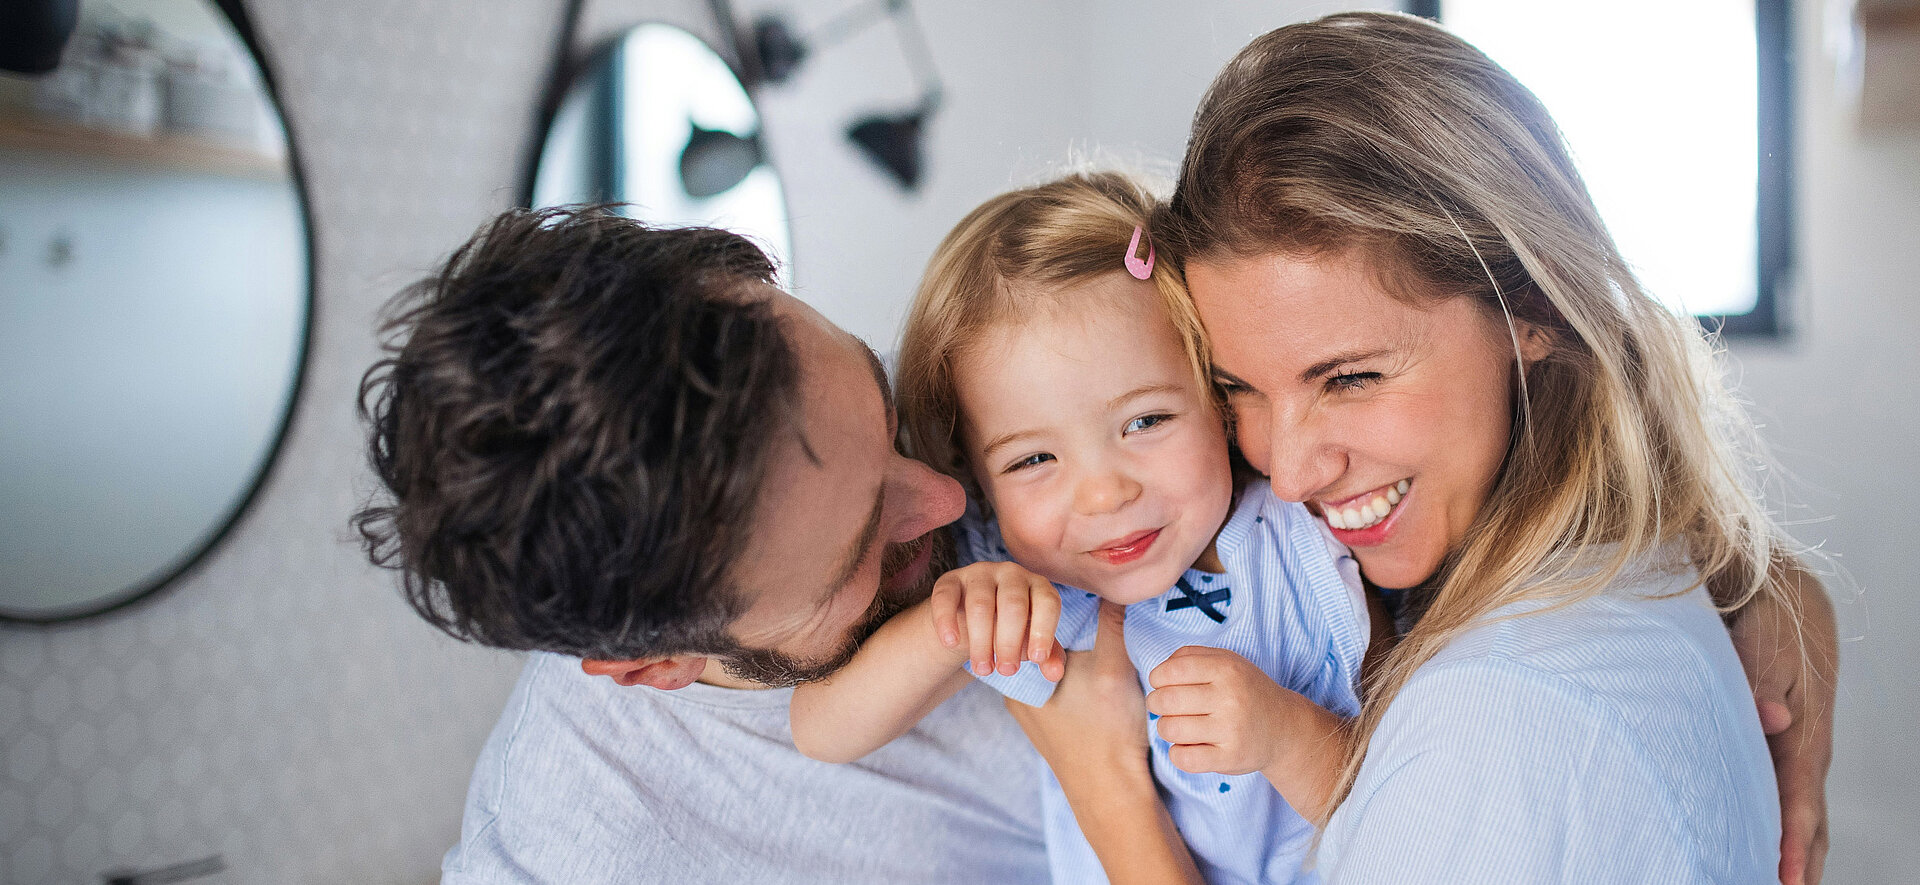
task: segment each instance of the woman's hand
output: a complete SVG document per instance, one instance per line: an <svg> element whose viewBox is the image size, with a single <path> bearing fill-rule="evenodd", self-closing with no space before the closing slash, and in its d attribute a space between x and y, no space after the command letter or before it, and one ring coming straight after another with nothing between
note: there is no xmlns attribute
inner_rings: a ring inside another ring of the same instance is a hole
<svg viewBox="0 0 1920 885"><path fill-rule="evenodd" d="M1832 756L1832 728L1837 670L1837 633L1832 605L1816 579L1796 562L1784 567L1786 582L1797 598L1798 616L1777 602L1760 598L1738 613L1729 631L1747 673L1772 754L1782 802L1782 834L1780 880L1785 885L1819 885L1829 844L1825 783Z"/></svg>
<svg viewBox="0 0 1920 885"><path fill-rule="evenodd" d="M1043 708L1008 700L1007 708L1055 773L1075 815L1112 883L1202 883L1198 870L1159 797L1151 774L1145 700L1124 644L1124 607L1101 601L1095 645L1089 652L1068 652L1065 676Z"/></svg>

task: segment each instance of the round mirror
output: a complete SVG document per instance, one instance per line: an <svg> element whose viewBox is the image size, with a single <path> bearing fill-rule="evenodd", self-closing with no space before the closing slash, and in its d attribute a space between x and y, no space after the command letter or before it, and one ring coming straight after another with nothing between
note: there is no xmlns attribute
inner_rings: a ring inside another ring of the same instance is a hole
<svg viewBox="0 0 1920 885"><path fill-rule="evenodd" d="M305 348L310 301L308 225L281 118L254 57L229 18L205 0L87 0L53 71L0 75L0 618L49 622L94 613L130 601L164 584L206 552L243 510L276 450L296 391Z"/></svg>
<svg viewBox="0 0 1920 885"><path fill-rule="evenodd" d="M704 225L728 229L756 240L784 270L791 252L783 188L762 150L759 117L745 88L720 56L694 35L671 25L648 23L632 29L599 53L569 87L552 120L531 186L531 207L608 202L624 203L629 214L651 223L672 226Z"/></svg>

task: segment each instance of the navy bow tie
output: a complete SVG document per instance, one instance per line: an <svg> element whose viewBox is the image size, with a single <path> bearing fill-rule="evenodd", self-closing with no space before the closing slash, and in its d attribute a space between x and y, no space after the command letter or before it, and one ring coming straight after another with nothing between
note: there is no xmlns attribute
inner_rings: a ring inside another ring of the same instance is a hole
<svg viewBox="0 0 1920 885"><path fill-rule="evenodd" d="M1215 606L1227 604L1231 601L1231 588L1225 588L1204 592L1198 591L1190 585L1184 575L1177 582L1176 587L1182 594L1181 598L1168 599L1165 608L1166 613L1188 608L1196 608L1217 623L1224 622L1225 614L1219 611Z"/></svg>

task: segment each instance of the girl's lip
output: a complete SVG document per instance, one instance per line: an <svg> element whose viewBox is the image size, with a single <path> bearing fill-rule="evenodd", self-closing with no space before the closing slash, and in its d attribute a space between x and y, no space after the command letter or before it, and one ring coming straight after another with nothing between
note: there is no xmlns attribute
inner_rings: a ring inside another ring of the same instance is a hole
<svg viewBox="0 0 1920 885"><path fill-rule="evenodd" d="M1090 552L1111 564L1118 565L1132 562L1142 557L1154 543L1161 532L1160 528L1133 533L1116 542L1104 545Z"/></svg>

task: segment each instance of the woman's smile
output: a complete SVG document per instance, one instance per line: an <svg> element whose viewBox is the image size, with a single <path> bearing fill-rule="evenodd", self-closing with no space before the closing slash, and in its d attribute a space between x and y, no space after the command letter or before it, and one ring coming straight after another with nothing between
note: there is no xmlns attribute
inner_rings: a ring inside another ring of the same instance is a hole
<svg viewBox="0 0 1920 885"><path fill-rule="evenodd" d="M1350 546L1358 546L1381 542L1390 533L1392 524L1411 488L1411 479L1402 479L1396 482L1358 495L1336 500L1317 499L1313 502L1338 539Z"/></svg>

